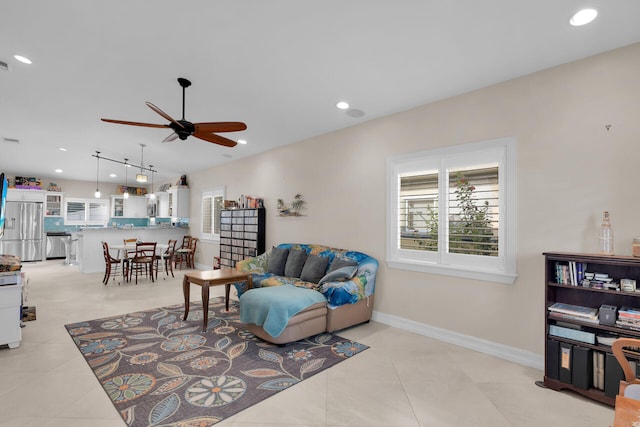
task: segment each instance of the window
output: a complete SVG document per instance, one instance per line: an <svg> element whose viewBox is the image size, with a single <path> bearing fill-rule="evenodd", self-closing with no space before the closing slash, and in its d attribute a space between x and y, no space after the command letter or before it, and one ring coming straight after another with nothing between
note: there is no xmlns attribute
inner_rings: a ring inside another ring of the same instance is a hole
<svg viewBox="0 0 640 427"><path fill-rule="evenodd" d="M388 203L387 260L389 267L506 283L511 283L516 279L515 264L515 139L505 138L394 157L388 160Z"/></svg>
<svg viewBox="0 0 640 427"><path fill-rule="evenodd" d="M201 228L201 238L207 240L219 240L220 235L219 226L219 222L220 212L223 206L224 196L224 189L220 188L212 191L207 191L202 193L201 202L201 211L202 215Z"/></svg>
<svg viewBox="0 0 640 427"><path fill-rule="evenodd" d="M109 201L104 199L76 199L71 198L65 199L64 220L65 225L97 225L104 226L108 223Z"/></svg>

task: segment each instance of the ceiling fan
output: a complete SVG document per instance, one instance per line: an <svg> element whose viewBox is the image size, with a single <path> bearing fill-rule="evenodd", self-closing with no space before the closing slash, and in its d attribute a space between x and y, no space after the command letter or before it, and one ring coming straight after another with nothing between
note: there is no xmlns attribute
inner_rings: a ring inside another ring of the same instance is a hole
<svg viewBox="0 0 640 427"><path fill-rule="evenodd" d="M190 81L184 78L177 78L178 82L182 88L183 93L182 112L182 119L176 120L164 112L159 108L150 102L146 102L146 105L171 123L163 125L108 119L102 118L101 120L106 122L136 126L160 128L170 128L174 132L162 141L164 142L172 141L178 138L183 140L192 135L197 138L210 142L228 147L233 147L237 145L237 142L216 134L222 132L229 132L242 131L248 128L246 124L241 122L216 122L194 123L190 122L185 119L185 89L191 85Z"/></svg>

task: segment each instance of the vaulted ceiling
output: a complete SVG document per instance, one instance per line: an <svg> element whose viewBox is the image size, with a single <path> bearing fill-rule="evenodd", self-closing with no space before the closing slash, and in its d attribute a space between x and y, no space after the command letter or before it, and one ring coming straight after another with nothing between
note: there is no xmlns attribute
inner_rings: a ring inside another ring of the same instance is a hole
<svg viewBox="0 0 640 427"><path fill-rule="evenodd" d="M0 171L29 176L92 181L97 177L94 153L139 165L144 144L144 165L154 164L158 181L247 156L544 69L640 41L640 2L636 0L549 0L527 1L501 0L353 0L343 1L259 0L235 1L187 0L89 1L83 0L5 0L0 8L0 62L8 63L8 70L0 69ZM245 121L246 131L223 134L232 139L245 139L248 144L227 148L194 138L163 143L171 130L102 123L100 117L161 124L169 123L145 105L148 100L176 119L182 117L182 90L175 79L186 77L193 83L186 93L186 119L194 122ZM600 13L593 23L580 27L569 26L569 17L582 7L594 7ZM103 161L100 180L124 183L124 166ZM14 54L26 55L34 62L29 66L14 59ZM337 101L346 101L351 105L346 111L335 108Z"/></svg>

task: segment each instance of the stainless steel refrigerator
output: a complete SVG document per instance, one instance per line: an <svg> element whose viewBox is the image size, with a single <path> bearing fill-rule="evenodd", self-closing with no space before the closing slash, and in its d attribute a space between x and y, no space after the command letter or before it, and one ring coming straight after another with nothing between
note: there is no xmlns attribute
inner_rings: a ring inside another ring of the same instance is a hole
<svg viewBox="0 0 640 427"><path fill-rule="evenodd" d="M0 254L9 254L17 256L23 261L43 261L45 243L43 211L43 202L28 202L6 201L6 214L4 235L0 241Z"/></svg>

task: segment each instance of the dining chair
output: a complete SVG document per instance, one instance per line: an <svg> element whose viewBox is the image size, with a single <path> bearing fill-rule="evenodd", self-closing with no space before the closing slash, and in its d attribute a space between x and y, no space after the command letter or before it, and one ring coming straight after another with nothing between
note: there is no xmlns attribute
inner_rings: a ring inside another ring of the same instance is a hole
<svg viewBox="0 0 640 427"><path fill-rule="evenodd" d="M181 248L176 250L176 266L180 263L180 270L184 264L188 268L195 269L195 253L197 248L198 238L192 237L190 240L190 244L188 248Z"/></svg>
<svg viewBox="0 0 640 427"><path fill-rule="evenodd" d="M123 239L125 247L123 252L124 254L124 258L131 258L136 255L135 254L135 246L139 239L135 238L132 238L128 239Z"/></svg>
<svg viewBox="0 0 640 427"><path fill-rule="evenodd" d="M620 380L619 390L619 394L628 397L640 400L640 379L636 377L636 373L625 353L626 351L635 355L634 361L640 356L640 339L632 338L617 338L611 345L613 354L624 372L624 379Z"/></svg>
<svg viewBox="0 0 640 427"><path fill-rule="evenodd" d="M118 258L112 256L109 249L108 243L103 241L102 243L104 259L105 259L105 273L103 279L104 285L107 285L110 278L113 274L113 280L115 281L116 277L119 275L126 279L126 274L124 270L125 266L122 259Z"/></svg>
<svg viewBox="0 0 640 427"><path fill-rule="evenodd" d="M151 277L152 282L154 282L154 263L156 259L156 248L157 242L137 242L136 245L135 255L130 259L129 274L129 281L135 272L136 284L138 283L138 276L144 274L148 277Z"/></svg>
<svg viewBox="0 0 640 427"><path fill-rule="evenodd" d="M187 235L183 237L181 246L175 251L174 262L174 268L179 266L182 270L183 265L189 267L189 251L191 247L194 237Z"/></svg>
<svg viewBox="0 0 640 427"><path fill-rule="evenodd" d="M164 266L164 276L165 280L170 271L172 277L175 277L173 271L173 263L177 244L177 240L171 239L168 241L168 245L166 249L156 256L156 262L155 266L156 274L156 280L159 266L158 267L159 262L162 262Z"/></svg>

